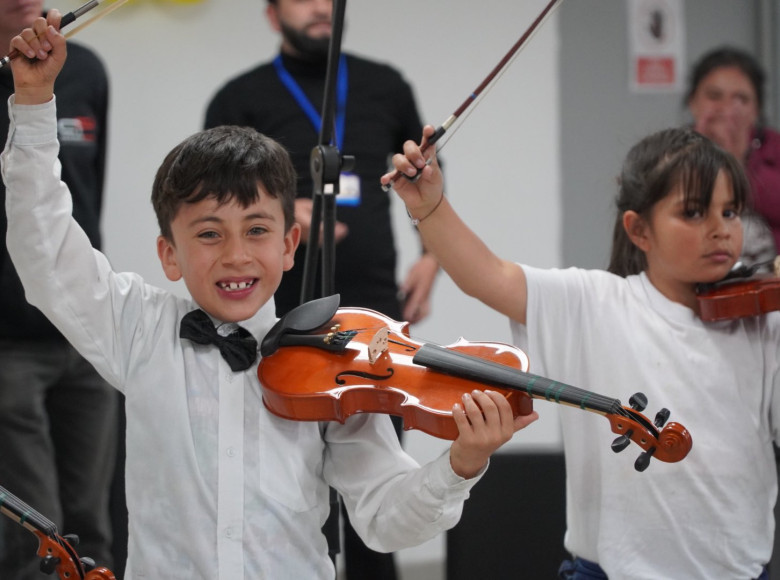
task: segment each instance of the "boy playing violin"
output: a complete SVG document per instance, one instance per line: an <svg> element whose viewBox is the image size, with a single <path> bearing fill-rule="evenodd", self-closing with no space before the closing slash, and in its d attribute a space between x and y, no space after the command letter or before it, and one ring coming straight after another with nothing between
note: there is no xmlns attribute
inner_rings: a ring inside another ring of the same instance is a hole
<svg viewBox="0 0 780 580"><path fill-rule="evenodd" d="M12 60L16 94L10 99L11 130L1 165L8 192L8 246L31 303L41 309L109 382L125 394L127 414L127 494L130 534L127 578L333 578L334 570L320 529L328 513L328 485L340 491L353 524L369 547L390 552L423 542L457 523L463 502L494 451L537 417L535 413L514 419L507 400L492 391L468 393L452 411L460 433L447 454L421 468L403 451L386 415L355 415L343 424L287 421L271 415L262 404L255 352L223 360L218 348L202 343L193 327L224 336L238 330L240 342L254 344L275 324L273 295L284 271L291 267L300 232L293 218L295 175L286 152L278 144L251 130L225 126L193 135L171 151L158 170L151 195L161 230L156 249L168 279L183 279L193 299L183 299L148 285L136 274L113 272L106 258L94 250L72 218L68 189L58 178L54 81L66 57L65 40L58 30L60 15L54 10L12 40L11 47L27 57Z"/></svg>

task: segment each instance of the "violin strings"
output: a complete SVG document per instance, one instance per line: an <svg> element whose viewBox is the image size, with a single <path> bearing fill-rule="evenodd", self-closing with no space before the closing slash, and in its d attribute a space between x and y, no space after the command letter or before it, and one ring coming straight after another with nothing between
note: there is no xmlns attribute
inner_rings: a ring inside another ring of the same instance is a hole
<svg viewBox="0 0 780 580"><path fill-rule="evenodd" d="M603 412L624 417L629 419L636 420L634 416L624 408L620 400L616 398L603 395L527 372L523 370L465 353L450 350L433 342L423 341L433 348L447 350L451 355L476 360L482 365L510 371L516 376L527 378L527 385L513 387L503 382L500 386L524 392L532 396L552 402L565 402L587 410ZM387 341L414 351L420 350L416 344L403 341L403 336L396 334L396 338ZM381 326L352 329L358 332L370 332L379 330ZM547 387L536 385L537 381Z"/></svg>
<svg viewBox="0 0 780 580"><path fill-rule="evenodd" d="M23 526L27 524L48 535L56 534L56 525L50 520L22 501L5 488L0 485L0 510Z"/></svg>

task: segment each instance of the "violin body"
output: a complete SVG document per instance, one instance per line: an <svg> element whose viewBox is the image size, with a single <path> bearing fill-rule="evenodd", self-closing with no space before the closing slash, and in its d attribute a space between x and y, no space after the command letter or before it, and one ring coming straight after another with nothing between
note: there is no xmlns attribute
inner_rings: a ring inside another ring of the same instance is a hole
<svg viewBox="0 0 780 580"><path fill-rule="evenodd" d="M410 338L407 323L400 323L373 311L359 308L341 308L328 325L349 329L361 329L342 352L335 354L315 347L283 347L273 354L261 360L258 370L265 405L274 414L288 419L343 422L356 413L384 413L402 417L405 429L417 429L436 437L452 440L457 439L458 431L451 410L454 404L461 402L461 395L475 389L474 381L436 372L412 362L413 356L423 344ZM492 343L470 343L462 339L447 348L496 362L520 370L528 369L528 360L523 352L507 345ZM505 394L515 416L531 414L533 408L532 399L522 392L507 390ZM387 349L371 364L369 353L371 340L384 327L389 329Z"/></svg>
<svg viewBox="0 0 780 580"><path fill-rule="evenodd" d="M714 289L698 294L697 298L699 303L701 318L706 321L714 321L761 315L768 312L780 310L780 277L769 275L762 275L743 280L728 281L719 285Z"/></svg>

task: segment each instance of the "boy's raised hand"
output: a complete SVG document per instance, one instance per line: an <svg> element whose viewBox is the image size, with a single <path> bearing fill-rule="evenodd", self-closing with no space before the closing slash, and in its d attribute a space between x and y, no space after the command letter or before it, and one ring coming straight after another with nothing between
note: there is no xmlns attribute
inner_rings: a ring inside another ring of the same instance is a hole
<svg viewBox="0 0 780 580"><path fill-rule="evenodd" d="M443 193L443 178L436 159L434 145L423 153L422 148L434 132L434 128L429 125L424 127L422 141L419 145L413 141L407 141L404 145L403 154L394 154L392 161L396 171L402 175L412 178L420 173L419 177L413 181L400 177L393 184L393 188L403 200L411 217L420 219L428 215L439 202ZM384 175L380 180L383 185L389 185L396 174L392 172Z"/></svg>
<svg viewBox="0 0 780 580"><path fill-rule="evenodd" d="M453 415L459 431L459 435L450 448L450 462L454 472L465 479L473 478L484 468L493 452L510 440L515 432L526 427L539 418L536 410L528 415L520 415L514 418L510 404L502 394L491 390L482 391L476 390L463 395L463 404L453 407Z"/></svg>
<svg viewBox="0 0 780 580"><path fill-rule="evenodd" d="M65 38L59 31L61 15L55 8L47 12L47 18L38 17L30 28L25 29L11 40L10 49L18 51L20 55L11 61L14 80L16 103L28 105L44 103L52 99L55 80L66 60L67 50Z"/></svg>

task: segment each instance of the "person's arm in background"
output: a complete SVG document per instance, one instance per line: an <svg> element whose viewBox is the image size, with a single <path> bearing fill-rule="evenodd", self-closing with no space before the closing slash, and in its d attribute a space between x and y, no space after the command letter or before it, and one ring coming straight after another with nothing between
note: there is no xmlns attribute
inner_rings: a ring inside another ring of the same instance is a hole
<svg viewBox="0 0 780 580"><path fill-rule="evenodd" d="M431 295L436 277L439 270L439 264L435 257L425 249L421 242L421 253L418 259L411 265L399 287L399 291L402 298L402 312L403 320L413 323L419 322L428 316L431 311ZM403 128L401 132L399 141L396 145L396 151L402 150L404 142L408 140L418 141L422 134L422 125L411 86L403 82L403 90L400 90L397 102L399 109L399 115Z"/></svg>

